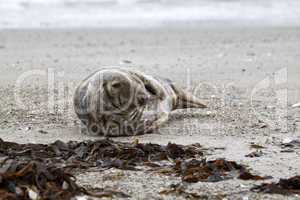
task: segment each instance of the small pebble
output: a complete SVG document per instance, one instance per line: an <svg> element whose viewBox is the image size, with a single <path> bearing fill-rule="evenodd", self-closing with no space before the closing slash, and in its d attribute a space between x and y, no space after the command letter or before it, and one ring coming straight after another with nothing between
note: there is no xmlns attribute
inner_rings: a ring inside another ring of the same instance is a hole
<svg viewBox="0 0 300 200"><path fill-rule="evenodd" d="M42 134L48 134L48 132L43 130L39 130L38 132Z"/></svg>

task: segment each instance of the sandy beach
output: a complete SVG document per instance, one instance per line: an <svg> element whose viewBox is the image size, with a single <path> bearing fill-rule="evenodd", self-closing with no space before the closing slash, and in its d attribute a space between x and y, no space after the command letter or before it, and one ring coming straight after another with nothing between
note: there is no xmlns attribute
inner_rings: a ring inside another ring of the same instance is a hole
<svg viewBox="0 0 300 200"><path fill-rule="evenodd" d="M38 29L0 30L0 136L3 140L21 143L49 143L57 140L68 141L96 140L101 138L81 134L78 120L73 112L72 97L75 87L82 79L103 66L117 66L133 68L155 76L167 77L193 93L208 104L208 109L179 110L172 113L170 121L156 133L141 136L114 138L119 141L132 141L137 138L142 142L165 144L169 142L184 144L198 143L208 148L216 148L207 159L224 158L247 165L253 171L260 175L274 177L268 182L300 174L300 147L285 152L281 145L300 138L300 108L292 108L292 104L300 102L300 28L294 27L208 27L201 28L189 27L181 28L171 27L147 29ZM169 177L145 171L121 171L114 168L101 173L93 170L77 176L79 184L113 188L130 194L133 199L184 199L181 197L161 195L158 192L172 184L180 182L179 177ZM208 199L218 199L217 194L225 195L224 199L299 199L299 196L288 196L262 194L248 191L253 186L263 181L244 181L233 179L216 183L198 183L187 185L188 190L206 195ZM261 156L252 158L244 156L254 151L250 148L250 144L258 144L265 147ZM119 181L113 181L108 177L120 173L125 173Z"/></svg>

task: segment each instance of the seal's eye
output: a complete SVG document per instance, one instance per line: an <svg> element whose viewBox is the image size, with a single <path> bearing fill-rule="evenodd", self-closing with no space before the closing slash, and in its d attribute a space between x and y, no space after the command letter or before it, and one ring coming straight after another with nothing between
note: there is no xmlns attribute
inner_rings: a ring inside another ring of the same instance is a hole
<svg viewBox="0 0 300 200"><path fill-rule="evenodd" d="M112 88L117 89L121 88L121 83L119 82L114 82L111 84Z"/></svg>

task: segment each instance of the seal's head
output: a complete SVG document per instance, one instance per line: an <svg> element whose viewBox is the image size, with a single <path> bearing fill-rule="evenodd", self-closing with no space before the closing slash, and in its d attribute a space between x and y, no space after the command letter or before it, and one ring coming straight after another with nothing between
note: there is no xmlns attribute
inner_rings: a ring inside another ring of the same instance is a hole
<svg viewBox="0 0 300 200"><path fill-rule="evenodd" d="M142 118L143 112L150 99L150 94L146 88L144 83L135 75L124 70L118 69L112 69L110 68L97 71L85 79L77 88L74 97L74 105L76 113L86 127L89 133L100 135L112 136L129 135L136 131L139 120Z"/></svg>
<svg viewBox="0 0 300 200"><path fill-rule="evenodd" d="M103 72L103 82L101 81L103 85L104 93L107 98L115 108L120 110L120 111L124 110L128 111L136 107L141 107L145 106L148 102L150 98L150 96L143 83L138 79L130 74L123 72L119 70L113 71L115 70L108 70Z"/></svg>

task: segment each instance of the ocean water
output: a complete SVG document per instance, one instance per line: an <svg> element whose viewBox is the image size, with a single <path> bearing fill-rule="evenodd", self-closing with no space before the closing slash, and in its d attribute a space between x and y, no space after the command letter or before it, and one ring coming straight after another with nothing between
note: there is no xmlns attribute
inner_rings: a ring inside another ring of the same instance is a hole
<svg viewBox="0 0 300 200"><path fill-rule="evenodd" d="M300 0L0 0L0 28L59 28L96 27L147 27L171 25L184 24L196 25L203 24L219 24L230 25L234 24L250 26L253 25L280 25L289 26L300 25Z"/></svg>

